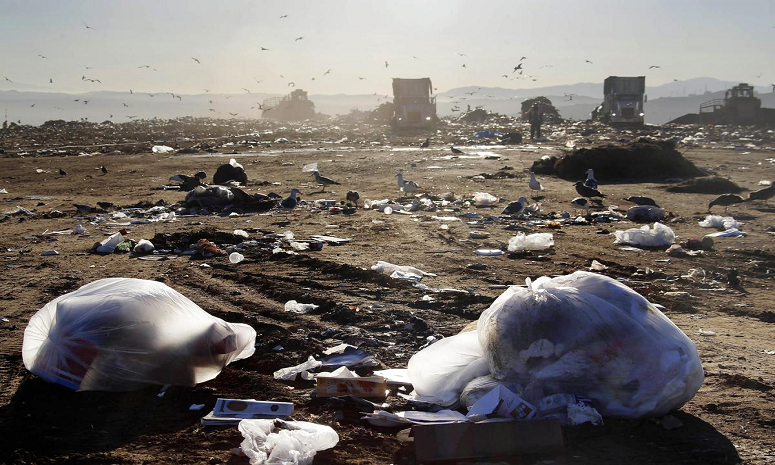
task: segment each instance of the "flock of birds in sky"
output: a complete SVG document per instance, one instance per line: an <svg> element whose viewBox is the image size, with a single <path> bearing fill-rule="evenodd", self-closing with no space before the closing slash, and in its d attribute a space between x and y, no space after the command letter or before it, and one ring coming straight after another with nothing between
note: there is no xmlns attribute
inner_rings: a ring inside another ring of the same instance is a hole
<svg viewBox="0 0 775 465"><path fill-rule="evenodd" d="M511 80L522 79L529 80L533 82L538 81L538 77L532 74L525 74L528 57L523 55L509 73L503 73L502 77ZM469 98L473 98L477 91L464 93L468 96L450 96L453 104L452 112L462 111L458 105ZM93 84L103 84L101 79L84 75L81 76L81 81ZM461 63L461 68L471 69L465 61L468 55L460 51L455 54L465 62ZM249 110L268 111L272 109L264 107L263 103L256 102L255 106L251 106ZM172 92L166 92L171 98L179 101L183 101L183 96ZM156 67L146 64L135 67L139 69L145 69L151 71L157 71ZM209 111L217 114L215 99L209 99L210 106ZM74 99L73 102L88 105L93 99ZM97 32L99 30L82 21L85 30ZM389 99L389 95L381 96L375 92L374 96L378 97L376 103ZM191 60L198 65L202 65L202 60L198 57L192 55ZM292 80L287 82L287 88L296 88L296 82ZM272 49L260 45L259 52L271 52ZM661 65L650 65L647 70L656 70L661 69ZM116 111L131 107L130 103L122 102L122 107L117 109ZM564 98L568 101L573 100L574 95L566 93ZM551 64L544 64L537 69L556 67ZM242 87L240 90L248 94L252 93L248 87ZM330 67L319 77L328 75L333 71ZM305 40L305 36L298 36L293 41L297 42ZM588 65L594 65L593 61L585 58L584 63ZM225 94L220 97L228 100L234 94ZM135 119L139 115L124 115L130 120ZM288 19L291 15L283 14L278 19ZM384 64L385 69L390 68L390 63L385 59ZM230 116L235 117L239 116L239 112L229 112ZM154 97L160 93L144 93L149 97ZM368 80L365 76L357 76L358 81ZM10 83L14 83L8 76L4 76L4 80ZM256 84L260 84L264 81L252 77ZM37 54L42 59L48 59L47 55ZM84 66L87 71L93 70L93 66ZM54 84L53 78L48 78L48 84ZM129 88L129 95L135 95L134 91ZM204 88L205 93L210 93L210 89ZM60 107L52 107L57 110L65 110ZM312 77L310 81L315 81L317 77ZM494 98L490 94L483 97ZM109 119L115 117L111 112ZM36 104L32 103L31 107L35 108ZM775 92L775 84L771 84ZM420 59L413 55L413 59ZM285 79L284 75L278 76Z"/></svg>

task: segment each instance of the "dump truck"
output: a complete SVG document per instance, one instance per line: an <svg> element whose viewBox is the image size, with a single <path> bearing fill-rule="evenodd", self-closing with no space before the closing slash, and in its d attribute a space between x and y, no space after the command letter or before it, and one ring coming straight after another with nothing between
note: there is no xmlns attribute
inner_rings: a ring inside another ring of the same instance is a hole
<svg viewBox="0 0 775 465"><path fill-rule="evenodd" d="M431 96L433 89L430 78L407 79L393 78L394 107L393 126L397 128L425 128L432 127L438 120L436 113L436 98Z"/></svg>
<svg viewBox="0 0 775 465"><path fill-rule="evenodd" d="M593 113L593 119L598 119L609 125L644 125L644 110L645 76L629 77L610 76L604 80L604 101Z"/></svg>

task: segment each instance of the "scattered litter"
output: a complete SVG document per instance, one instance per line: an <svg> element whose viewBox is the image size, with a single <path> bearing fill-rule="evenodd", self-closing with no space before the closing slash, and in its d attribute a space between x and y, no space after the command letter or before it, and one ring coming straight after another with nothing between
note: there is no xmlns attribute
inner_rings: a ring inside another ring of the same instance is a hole
<svg viewBox="0 0 775 465"><path fill-rule="evenodd" d="M374 356L362 349L351 346L348 344L342 344L345 346L340 353L331 353L326 357L321 360L322 366L327 368L338 367L360 368L361 367L375 367L380 365Z"/></svg>
<svg viewBox="0 0 775 465"><path fill-rule="evenodd" d="M472 421L479 421L494 417L515 419L520 420L533 418L536 414L536 408L504 386L500 384L482 397L470 408L466 418Z"/></svg>
<svg viewBox="0 0 775 465"><path fill-rule="evenodd" d="M503 255L506 253L505 252L499 249L478 249L476 250L475 251L475 255L484 256L496 256Z"/></svg>
<svg viewBox="0 0 775 465"><path fill-rule="evenodd" d="M42 256L48 256L59 255L59 252L55 250L47 250L49 251L44 251L42 254Z"/></svg>
<svg viewBox="0 0 775 465"><path fill-rule="evenodd" d="M659 422L661 427L666 430L671 430L679 428L683 426L683 423L679 419L672 415L665 415Z"/></svg>
<svg viewBox="0 0 775 465"><path fill-rule="evenodd" d="M235 264L242 262L246 258L241 254L237 252L233 252L229 255L229 259L230 263Z"/></svg>
<svg viewBox="0 0 775 465"><path fill-rule="evenodd" d="M391 278L408 280L413 281L420 281L425 276L437 276L434 274L428 273L411 266L404 266L392 264L384 261L378 261L377 264L372 266L371 269L384 274L388 274Z"/></svg>
<svg viewBox="0 0 775 465"><path fill-rule="evenodd" d="M360 377L356 374L352 372L346 367L342 367L330 373L321 373L316 376L316 395L319 397L332 397L344 395L351 395L366 398L386 398L388 391L388 387L385 378L380 376Z"/></svg>
<svg viewBox="0 0 775 465"><path fill-rule="evenodd" d="M75 226L72 233L74 235L86 234L87 232L86 228L79 224Z"/></svg>
<svg viewBox="0 0 775 465"><path fill-rule="evenodd" d="M634 228L623 231L619 230L614 232L616 238L614 244L630 244L643 247L666 247L673 243L675 239L675 234L671 228L660 223L654 223L651 230L647 224L640 228Z"/></svg>
<svg viewBox="0 0 775 465"><path fill-rule="evenodd" d="M382 410L377 410L361 417L373 426L382 427L395 427L405 425L434 423L434 424L466 421L466 417L462 413L452 410L440 410L436 412L414 411L401 411L394 413L387 412Z"/></svg>
<svg viewBox="0 0 775 465"><path fill-rule="evenodd" d="M323 242L332 245L336 246L345 244L351 242L351 239L347 239L324 235L313 235L309 237L314 241Z"/></svg>
<svg viewBox="0 0 775 465"><path fill-rule="evenodd" d="M303 421L288 421L277 419L247 419L240 421L238 428L244 438L241 444L242 451L250 460L251 465L277 464L288 465L307 465L311 464L317 451L333 448L339 441L339 436L331 427Z"/></svg>
<svg viewBox="0 0 775 465"><path fill-rule="evenodd" d="M654 222L663 220L666 214L665 210L659 207L648 205L650 206L635 206L628 209L627 214L627 219L634 222Z"/></svg>
<svg viewBox="0 0 775 465"><path fill-rule="evenodd" d="M731 229L714 233L708 234L704 237L743 237L747 236L747 233L734 228Z"/></svg>
<svg viewBox="0 0 775 465"><path fill-rule="evenodd" d="M109 254L114 252L118 245L125 241L123 235L119 232L113 234L106 239L98 243L96 248L96 252L104 254Z"/></svg>
<svg viewBox="0 0 775 465"><path fill-rule="evenodd" d="M318 305L312 304L306 304L300 303L295 300L289 300L285 305L285 312L291 312L301 314L306 314L319 307Z"/></svg>
<svg viewBox="0 0 775 465"><path fill-rule="evenodd" d="M498 202L498 198L488 193L480 192L474 193L474 202L476 206L490 206Z"/></svg>
<svg viewBox="0 0 775 465"><path fill-rule="evenodd" d="M243 230L237 229L233 231L233 234L236 236L241 237L246 239L249 238L249 234L245 231Z"/></svg>
<svg viewBox="0 0 775 465"><path fill-rule="evenodd" d="M151 148L153 153L161 154L165 154L170 153L175 151L175 149L171 147L162 145L155 145Z"/></svg>
<svg viewBox="0 0 775 465"><path fill-rule="evenodd" d="M707 330L699 329L697 332L698 335L703 336L716 336L717 334L716 332L711 330Z"/></svg>
<svg viewBox="0 0 775 465"><path fill-rule="evenodd" d="M154 245L149 241L145 239L140 239L132 250L136 253L152 253L155 249Z"/></svg>
<svg viewBox="0 0 775 465"><path fill-rule="evenodd" d="M303 380L311 380L315 378L308 371L322 366L322 362L318 361L310 355L307 361L293 367L285 368L275 371L273 375L275 379L290 381L295 381L299 374Z"/></svg>
<svg viewBox="0 0 775 465"><path fill-rule="evenodd" d="M600 262L596 260L593 259L593 260L590 267L590 271L603 271L607 269L608 269L608 267Z"/></svg>
<svg viewBox="0 0 775 465"><path fill-rule="evenodd" d="M189 407L189 411L198 411L204 408L206 404L193 404Z"/></svg>
<svg viewBox="0 0 775 465"><path fill-rule="evenodd" d="M743 223L738 222L732 217L728 216L724 217L717 215L707 215L706 218L698 223L700 227L707 228L714 228L723 230L738 229L742 227Z"/></svg>
<svg viewBox="0 0 775 465"><path fill-rule="evenodd" d="M509 240L508 251L512 252L516 252L536 250L544 250L550 248L554 245L553 234L551 233L538 233L527 235L523 233L519 233Z"/></svg>
<svg viewBox="0 0 775 465"><path fill-rule="evenodd" d="M201 419L201 424L205 426L220 425L236 425L243 419L253 419L286 418L292 415L294 411L294 404L287 402L273 402L257 401L253 399L238 399L218 398L215 405L214 409Z"/></svg>
<svg viewBox="0 0 775 465"><path fill-rule="evenodd" d="M74 390L129 391L153 384L166 384L190 386L212 379L229 363L251 356L254 352L256 332L249 325L228 323L207 313L194 303L176 291L160 282L129 278L108 278L95 281L49 302L32 317L24 333L22 352L25 367L46 381L59 384Z"/></svg>

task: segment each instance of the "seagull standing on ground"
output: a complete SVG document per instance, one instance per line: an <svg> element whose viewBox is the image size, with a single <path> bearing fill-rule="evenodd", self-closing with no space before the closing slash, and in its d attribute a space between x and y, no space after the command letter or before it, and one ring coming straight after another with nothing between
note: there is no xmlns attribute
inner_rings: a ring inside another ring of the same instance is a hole
<svg viewBox="0 0 775 465"><path fill-rule="evenodd" d="M430 143L430 139L429 138L425 138L427 139L421 144L421 148L425 148L429 147Z"/></svg>
<svg viewBox="0 0 775 465"><path fill-rule="evenodd" d="M402 173L398 173L396 176L398 185L400 190L406 193L410 194L421 187L413 181L409 180L404 180Z"/></svg>
<svg viewBox="0 0 775 465"><path fill-rule="evenodd" d="M578 194L584 197L590 198L593 197L602 197L600 198L607 197L596 189L591 188L584 185L583 181L577 181L574 185Z"/></svg>
<svg viewBox="0 0 775 465"><path fill-rule="evenodd" d="M765 188L755 191L751 192L748 197L748 201L758 200L762 200L766 202L775 195L775 182L769 186Z"/></svg>
<svg viewBox="0 0 775 465"><path fill-rule="evenodd" d="M506 215L519 215L523 213L528 200L524 197L520 197L517 201L511 202L504 208L501 214Z"/></svg>
<svg viewBox="0 0 775 465"><path fill-rule="evenodd" d="M744 202L744 200L741 196L734 194L723 194L709 202L708 209L708 213L710 213L712 206L717 205L724 206L725 214L729 206L735 204Z"/></svg>
<svg viewBox="0 0 775 465"><path fill-rule="evenodd" d="M637 205L646 206L653 206L658 207L658 206L654 199L648 197L640 196L631 196L624 199L626 201L634 203Z"/></svg>
<svg viewBox="0 0 775 465"><path fill-rule="evenodd" d="M356 191L351 190L347 192L346 197L346 201L354 203L357 207L358 205L358 201L360 197L358 192Z"/></svg>
<svg viewBox="0 0 775 465"><path fill-rule="evenodd" d="M60 168L59 170L59 174L62 176L68 175L66 174L68 173L64 170Z"/></svg>
<svg viewBox="0 0 775 465"><path fill-rule="evenodd" d="M532 190L538 191L542 191L545 189L544 188L540 182L536 179L534 172L530 172L530 176L529 187Z"/></svg>
<svg viewBox="0 0 775 465"><path fill-rule="evenodd" d="M584 185L592 189L597 189L598 185L597 181L594 177L594 173L592 169L588 169L586 172L588 178L584 181Z"/></svg>
<svg viewBox="0 0 775 465"><path fill-rule="evenodd" d="M582 197L578 197L573 199L570 203L576 207L585 210L588 214L589 206L589 202L586 198Z"/></svg>
<svg viewBox="0 0 775 465"><path fill-rule="evenodd" d="M464 152L463 151L458 149L453 146L451 148L452 153L457 154L464 154Z"/></svg>
<svg viewBox="0 0 775 465"><path fill-rule="evenodd" d="M339 185L341 184L329 178L321 176L319 172L320 171L315 170L313 173L315 180L317 184L322 185L322 191L320 192L324 192L327 185Z"/></svg>
<svg viewBox="0 0 775 465"><path fill-rule="evenodd" d="M284 209L291 210L295 208L298 204L298 201L296 197L298 193L300 193L299 189L293 188L289 196L280 202L280 207Z"/></svg>
<svg viewBox="0 0 775 465"><path fill-rule="evenodd" d="M100 167L101 170L104 175L108 173L108 170L107 169L104 165Z"/></svg>

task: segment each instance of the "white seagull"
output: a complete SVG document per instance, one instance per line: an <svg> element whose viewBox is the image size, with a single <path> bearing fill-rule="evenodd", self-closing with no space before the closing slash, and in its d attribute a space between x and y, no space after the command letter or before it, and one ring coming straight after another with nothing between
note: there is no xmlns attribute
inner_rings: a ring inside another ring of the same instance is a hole
<svg viewBox="0 0 775 465"><path fill-rule="evenodd" d="M544 188L540 182L536 179L534 172L530 172L530 176L529 187L531 190L542 191L544 190Z"/></svg>
<svg viewBox="0 0 775 465"><path fill-rule="evenodd" d="M404 180L402 173L398 173L396 176L398 185L400 190L406 193L410 194L421 187L413 181L409 180Z"/></svg>

